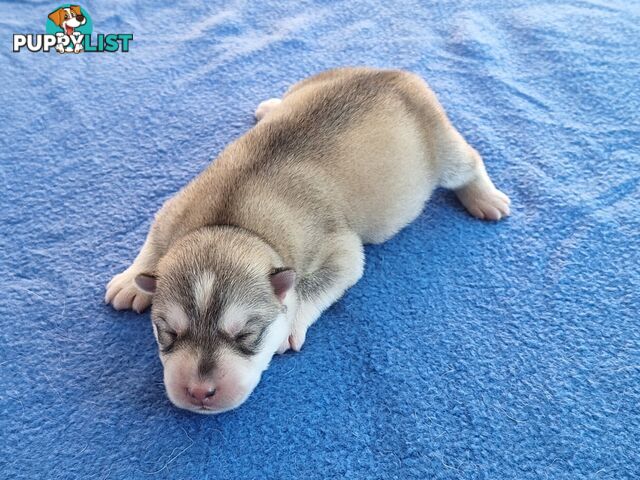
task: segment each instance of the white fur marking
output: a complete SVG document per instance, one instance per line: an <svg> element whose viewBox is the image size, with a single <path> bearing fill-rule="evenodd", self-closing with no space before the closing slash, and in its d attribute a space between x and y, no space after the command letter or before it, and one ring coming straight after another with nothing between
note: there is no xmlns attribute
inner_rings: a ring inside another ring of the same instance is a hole
<svg viewBox="0 0 640 480"><path fill-rule="evenodd" d="M238 334L247 321L249 313L249 309L242 305L231 304L224 312L220 320L220 324L221 328L231 335Z"/></svg>
<svg viewBox="0 0 640 480"><path fill-rule="evenodd" d="M189 324L189 320L186 314L181 306L172 302L167 309L165 321L178 333L183 332L188 328Z"/></svg>
<svg viewBox="0 0 640 480"><path fill-rule="evenodd" d="M194 290L194 295L196 306L199 312L204 312L208 306L214 285L215 279L215 274L210 271L206 271L199 276L195 283Z"/></svg>

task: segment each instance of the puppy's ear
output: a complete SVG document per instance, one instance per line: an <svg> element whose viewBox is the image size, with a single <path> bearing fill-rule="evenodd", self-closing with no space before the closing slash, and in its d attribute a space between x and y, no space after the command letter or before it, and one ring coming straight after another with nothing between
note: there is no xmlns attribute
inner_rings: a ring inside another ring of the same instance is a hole
<svg viewBox="0 0 640 480"><path fill-rule="evenodd" d="M272 271L270 275L270 280L274 293L281 303L283 302L288 291L292 288L295 283L296 276L295 271L289 268L279 268Z"/></svg>
<svg viewBox="0 0 640 480"><path fill-rule="evenodd" d="M139 289L145 293L152 295L155 293L156 289L157 279L155 276L147 274L140 274L136 276L135 281L136 285Z"/></svg>
<svg viewBox="0 0 640 480"><path fill-rule="evenodd" d="M77 15L82 15L81 7L76 5L72 5L69 7L71 11Z"/></svg>
<svg viewBox="0 0 640 480"><path fill-rule="evenodd" d="M64 13L65 15L64 9L61 8L49 14L48 18L54 22L57 26L61 26L62 23L64 18Z"/></svg>

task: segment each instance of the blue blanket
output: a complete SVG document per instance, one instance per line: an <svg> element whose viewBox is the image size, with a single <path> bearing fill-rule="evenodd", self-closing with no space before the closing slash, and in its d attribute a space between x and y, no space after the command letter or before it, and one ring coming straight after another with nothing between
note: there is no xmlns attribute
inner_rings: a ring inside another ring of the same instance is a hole
<svg viewBox="0 0 640 480"><path fill-rule="evenodd" d="M0 478L135 479L139 478L246 479L409 478L424 479L623 479L640 477L640 212L640 3L631 1L383 1L321 0L292 2L88 1L81 4L93 21L93 33L133 33L129 52L66 54L10 51L13 33L43 33L54 2L0 0ZM239 410L208 418L175 409L166 398L148 314L118 313L102 303L105 283L133 259L160 204L204 168L225 145L253 126L252 112L261 100L281 95L290 83L323 69L350 64L412 69L428 80L460 131L483 155L493 179L513 200L513 216L498 225L471 219L449 191L437 191L420 218L385 245L368 247L365 277L310 330L303 352L276 357L256 391Z"/></svg>

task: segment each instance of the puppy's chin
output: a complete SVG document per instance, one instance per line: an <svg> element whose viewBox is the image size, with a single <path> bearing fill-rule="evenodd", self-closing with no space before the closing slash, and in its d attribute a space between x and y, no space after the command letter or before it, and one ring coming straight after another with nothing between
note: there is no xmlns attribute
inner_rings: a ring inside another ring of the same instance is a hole
<svg viewBox="0 0 640 480"><path fill-rule="evenodd" d="M196 406L190 403L185 402L174 395L167 388L167 395L171 402L177 407L195 413L207 415L220 414L232 410L241 406L249 396L251 392L249 392L241 398L231 403L218 404L203 406Z"/></svg>
<svg viewBox="0 0 640 480"><path fill-rule="evenodd" d="M223 381L218 382L215 395L210 399L201 405L195 404L189 398L184 388L180 383L176 384L165 378L165 388L168 398L176 407L200 414L217 414L232 410L242 405L248 398L260 381L261 376L260 374L255 378L249 379L245 377L241 380L232 378L226 375Z"/></svg>

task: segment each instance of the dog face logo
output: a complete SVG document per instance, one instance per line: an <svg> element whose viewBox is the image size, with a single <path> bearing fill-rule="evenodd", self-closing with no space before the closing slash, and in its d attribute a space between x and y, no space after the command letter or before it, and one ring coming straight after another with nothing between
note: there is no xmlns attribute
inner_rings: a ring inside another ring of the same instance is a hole
<svg viewBox="0 0 640 480"><path fill-rule="evenodd" d="M57 26L61 27L64 33L69 36L72 36L76 28L86 23L86 19L82 13L80 6L75 5L71 5L67 8L61 8L49 14L48 18L54 22Z"/></svg>
<svg viewBox="0 0 640 480"><path fill-rule="evenodd" d="M51 23L48 23L47 33L53 33L59 37L66 36L69 41L60 41L56 46L56 50L60 53L81 53L84 49L83 44L80 40L85 33L90 33L90 20L84 10L79 5L64 5L47 15Z"/></svg>

